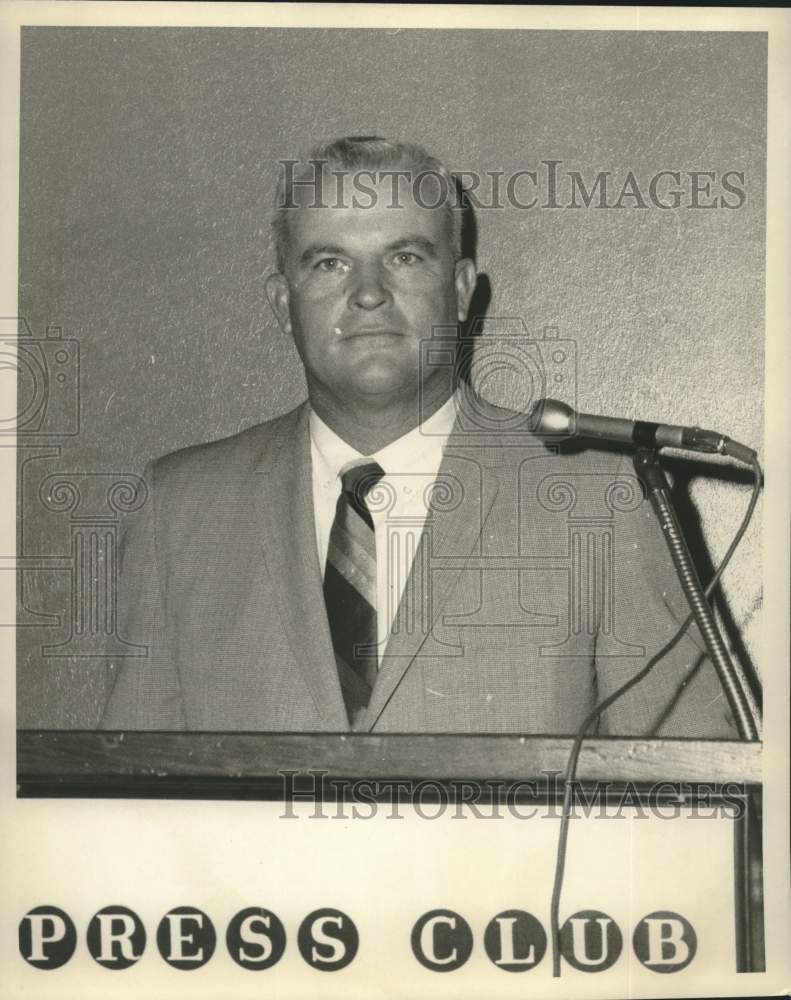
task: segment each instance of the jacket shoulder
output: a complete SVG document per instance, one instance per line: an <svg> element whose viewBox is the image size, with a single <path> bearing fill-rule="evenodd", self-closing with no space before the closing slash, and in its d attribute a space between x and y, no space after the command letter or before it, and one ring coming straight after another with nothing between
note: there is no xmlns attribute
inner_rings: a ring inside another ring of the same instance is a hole
<svg viewBox="0 0 791 1000"><path fill-rule="evenodd" d="M149 474L159 487L177 483L187 480L193 482L205 478L216 481L228 475L239 476L264 464L282 448L296 442L302 422L306 419L307 407L304 402L291 411L269 420L252 426L233 435L214 441L192 445L166 454L152 461L149 466Z"/></svg>

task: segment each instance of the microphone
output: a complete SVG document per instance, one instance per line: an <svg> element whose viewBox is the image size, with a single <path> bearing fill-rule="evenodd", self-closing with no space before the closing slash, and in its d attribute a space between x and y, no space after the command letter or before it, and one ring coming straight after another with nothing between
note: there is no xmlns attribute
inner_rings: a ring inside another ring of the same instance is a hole
<svg viewBox="0 0 791 1000"><path fill-rule="evenodd" d="M727 456L750 465L758 458L754 450L717 432L698 428L648 422L579 413L563 402L546 397L535 404L530 413L536 433L569 436L575 436L648 448L673 448Z"/></svg>

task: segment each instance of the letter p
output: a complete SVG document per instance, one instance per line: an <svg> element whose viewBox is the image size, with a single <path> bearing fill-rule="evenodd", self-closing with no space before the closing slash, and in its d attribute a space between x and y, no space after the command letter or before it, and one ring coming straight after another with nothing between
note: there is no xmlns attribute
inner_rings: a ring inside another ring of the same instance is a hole
<svg viewBox="0 0 791 1000"><path fill-rule="evenodd" d="M22 919L19 926L19 946L22 957L33 966L44 969L55 969L66 963L72 956L76 947L76 929L70 917L64 911L52 906L39 906L27 913Z"/></svg>

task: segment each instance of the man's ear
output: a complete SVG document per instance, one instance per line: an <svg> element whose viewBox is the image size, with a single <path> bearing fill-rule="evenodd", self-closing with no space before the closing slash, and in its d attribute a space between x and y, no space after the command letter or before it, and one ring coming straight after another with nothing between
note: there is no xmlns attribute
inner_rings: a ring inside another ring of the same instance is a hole
<svg viewBox="0 0 791 1000"><path fill-rule="evenodd" d="M455 266L455 283L457 303L457 318L461 323L466 319L472 297L476 286L477 278L475 266L472 260L465 258L458 261Z"/></svg>
<svg viewBox="0 0 791 1000"><path fill-rule="evenodd" d="M290 293L287 280L283 274L278 272L270 275L266 280L265 287L267 298L280 326L285 333L291 335L292 329L289 306L290 300Z"/></svg>

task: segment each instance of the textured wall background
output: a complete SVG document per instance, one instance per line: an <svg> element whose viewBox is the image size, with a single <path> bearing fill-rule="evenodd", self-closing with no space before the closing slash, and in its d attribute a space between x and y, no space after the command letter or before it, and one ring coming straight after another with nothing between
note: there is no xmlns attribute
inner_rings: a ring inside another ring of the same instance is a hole
<svg viewBox="0 0 791 1000"><path fill-rule="evenodd" d="M521 316L532 331L551 324L578 343L577 402L584 410L713 427L759 447L762 435L766 42L762 34L180 29L33 29L23 31L20 244L20 309L37 337L52 323L81 344L81 433L59 441L60 455L22 449L23 555L69 553L68 518L44 510L35 490L43 475L54 472L140 472L148 458L187 444L220 437L289 409L305 396L295 349L276 327L265 300L262 279L271 268L268 227L276 160L297 156L315 141L342 134L380 134L422 141L455 169L514 172L553 158L591 181L599 171L612 171L616 195L629 169L644 186L659 170L745 172L746 202L738 209L689 209L689 183L682 208L479 210L478 265L491 281L490 316ZM40 645L64 640L64 627L26 627L19 630L18 724L25 727L92 727L105 692L101 659L42 657ZM747 502L747 481L717 465L705 480L698 466L682 465L692 476L684 509L702 563L723 555ZM760 597L759 524L753 526L726 580L725 625L743 627L742 657L755 658ZM24 574L27 611L68 616L68 575L63 571ZM496 401L519 406L519 386L503 386Z"/></svg>

